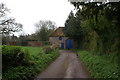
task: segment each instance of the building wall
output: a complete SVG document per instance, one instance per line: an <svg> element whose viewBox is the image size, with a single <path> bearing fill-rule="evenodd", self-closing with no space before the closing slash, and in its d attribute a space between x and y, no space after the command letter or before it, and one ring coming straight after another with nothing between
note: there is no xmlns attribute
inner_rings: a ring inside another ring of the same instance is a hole
<svg viewBox="0 0 120 80"><path fill-rule="evenodd" d="M43 42L41 41L29 41L28 44L29 46L38 47L43 46Z"/></svg>
<svg viewBox="0 0 120 80"><path fill-rule="evenodd" d="M20 46L21 42L22 41L9 41L7 45L18 45L19 44Z"/></svg>
<svg viewBox="0 0 120 80"><path fill-rule="evenodd" d="M68 38L69 37L62 37L62 40L59 40L59 37L49 37L49 40L51 44L55 47L61 47L61 43L64 43L64 48L67 46L65 44L67 43L65 43Z"/></svg>

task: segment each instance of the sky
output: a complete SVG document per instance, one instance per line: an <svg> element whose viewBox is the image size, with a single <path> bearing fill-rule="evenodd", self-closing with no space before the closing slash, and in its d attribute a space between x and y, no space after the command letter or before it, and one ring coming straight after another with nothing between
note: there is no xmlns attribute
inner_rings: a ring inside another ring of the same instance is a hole
<svg viewBox="0 0 120 80"><path fill-rule="evenodd" d="M50 20L56 23L57 27L62 26L64 26L64 24L71 10L74 10L74 6L70 4L71 3L67 1L69 0L0 0L0 3L2 3L6 4L7 8L10 9L10 13L11 11L10 16L14 18L15 18L16 22L21 23L23 26L23 31L22 33L17 33L17 35L23 34L24 31L24 35L26 32L26 34L30 34L35 32L35 28L34 24L38 22L40 20Z"/></svg>

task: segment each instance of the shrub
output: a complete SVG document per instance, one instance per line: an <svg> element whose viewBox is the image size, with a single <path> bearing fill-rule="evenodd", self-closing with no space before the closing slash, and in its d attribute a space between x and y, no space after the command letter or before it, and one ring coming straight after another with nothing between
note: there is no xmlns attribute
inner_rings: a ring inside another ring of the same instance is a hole
<svg viewBox="0 0 120 80"><path fill-rule="evenodd" d="M13 67L21 65L28 65L29 62L28 57L29 59L28 55L28 52L26 51L23 52L20 47L12 46L8 46L4 45L3 47L2 45L2 55L3 59L2 57L3 67L3 71L6 71L11 65Z"/></svg>
<svg viewBox="0 0 120 80"><path fill-rule="evenodd" d="M3 80L28 80L35 76L37 74L41 72L46 69L48 65L56 59L59 55L59 54L58 50L54 50L52 53L54 54L43 54L43 52L42 48L38 49L41 51L41 54L40 54L36 52L32 52L31 54L31 49L34 50L36 50L36 48L27 47L23 48L25 47L20 48L22 47L8 46L3 46L3 56L4 56L3 58L4 60L3 60L4 68L2 76L3 76L2 79ZM18 57L16 58L12 56L13 54L14 51L14 54L18 53L17 55ZM9 60L11 61L4 61L7 60L8 60L9 56L10 58ZM18 62L17 59L19 60L23 60L20 62ZM14 61L14 64L17 66L13 66L13 63ZM14 58L15 58L14 60L16 61L11 60ZM28 50L30 51L28 55ZM7 63L4 64L4 62L5 62ZM4 57L5 57L6 57L5 60ZM8 69L5 68L7 67ZM8 64L9 62L9 66Z"/></svg>
<svg viewBox="0 0 120 80"><path fill-rule="evenodd" d="M88 68L91 73L91 76L94 78L118 78L118 65L116 59L117 61L117 55L115 54L110 55L101 55L103 56L96 55L90 52L84 51L80 51L78 54L80 58L85 64L87 68ZM113 56L113 55L114 55L114 59Z"/></svg>
<svg viewBox="0 0 120 80"><path fill-rule="evenodd" d="M54 48L50 46L45 46L43 49L45 54L48 54L54 51Z"/></svg>
<svg viewBox="0 0 120 80"><path fill-rule="evenodd" d="M20 54L21 49L18 47L13 47L7 46L3 46L2 49L2 55L3 59L2 57L3 61L2 59L3 63L4 68L5 66L4 65L8 65L8 66L16 64L17 64L19 63L15 62L17 58L18 57L16 57L19 52Z"/></svg>

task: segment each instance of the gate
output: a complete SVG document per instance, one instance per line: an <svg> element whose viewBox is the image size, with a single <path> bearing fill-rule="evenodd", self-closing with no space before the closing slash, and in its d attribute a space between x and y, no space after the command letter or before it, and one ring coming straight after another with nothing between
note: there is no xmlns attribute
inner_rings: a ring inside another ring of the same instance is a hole
<svg viewBox="0 0 120 80"><path fill-rule="evenodd" d="M64 43L61 43L61 48L65 49L64 48Z"/></svg>
<svg viewBox="0 0 120 80"><path fill-rule="evenodd" d="M66 48L69 49L73 49L73 40L69 39L67 39L66 42Z"/></svg>

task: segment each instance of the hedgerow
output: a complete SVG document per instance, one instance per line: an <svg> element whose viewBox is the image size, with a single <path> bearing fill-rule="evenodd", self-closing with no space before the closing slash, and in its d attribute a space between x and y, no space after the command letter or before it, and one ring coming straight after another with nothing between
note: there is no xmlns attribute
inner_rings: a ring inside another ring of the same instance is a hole
<svg viewBox="0 0 120 80"><path fill-rule="evenodd" d="M3 72L2 79L5 80L29 80L29 79L34 77L37 74L41 72L45 69L46 69L47 66L59 56L59 54L58 50L55 50L50 53L52 54L44 54L43 51L44 53L43 48L42 50L41 48L39 53L34 53L34 56L32 52L32 55L30 54L29 49L27 51L27 46L24 50L23 48L19 46L20 47L14 46L8 46L4 45L6 46L2 46L3 64ZM19 55L22 54L21 56Z"/></svg>
<svg viewBox="0 0 120 80"><path fill-rule="evenodd" d="M92 77L95 78L110 78L117 79L118 77L118 67L119 69L118 65L117 60L117 55L115 54L109 54L108 56L108 54L100 56L98 55L96 55L93 53L85 51L79 51L78 54L79 58L83 61L85 65L88 69L90 72Z"/></svg>

